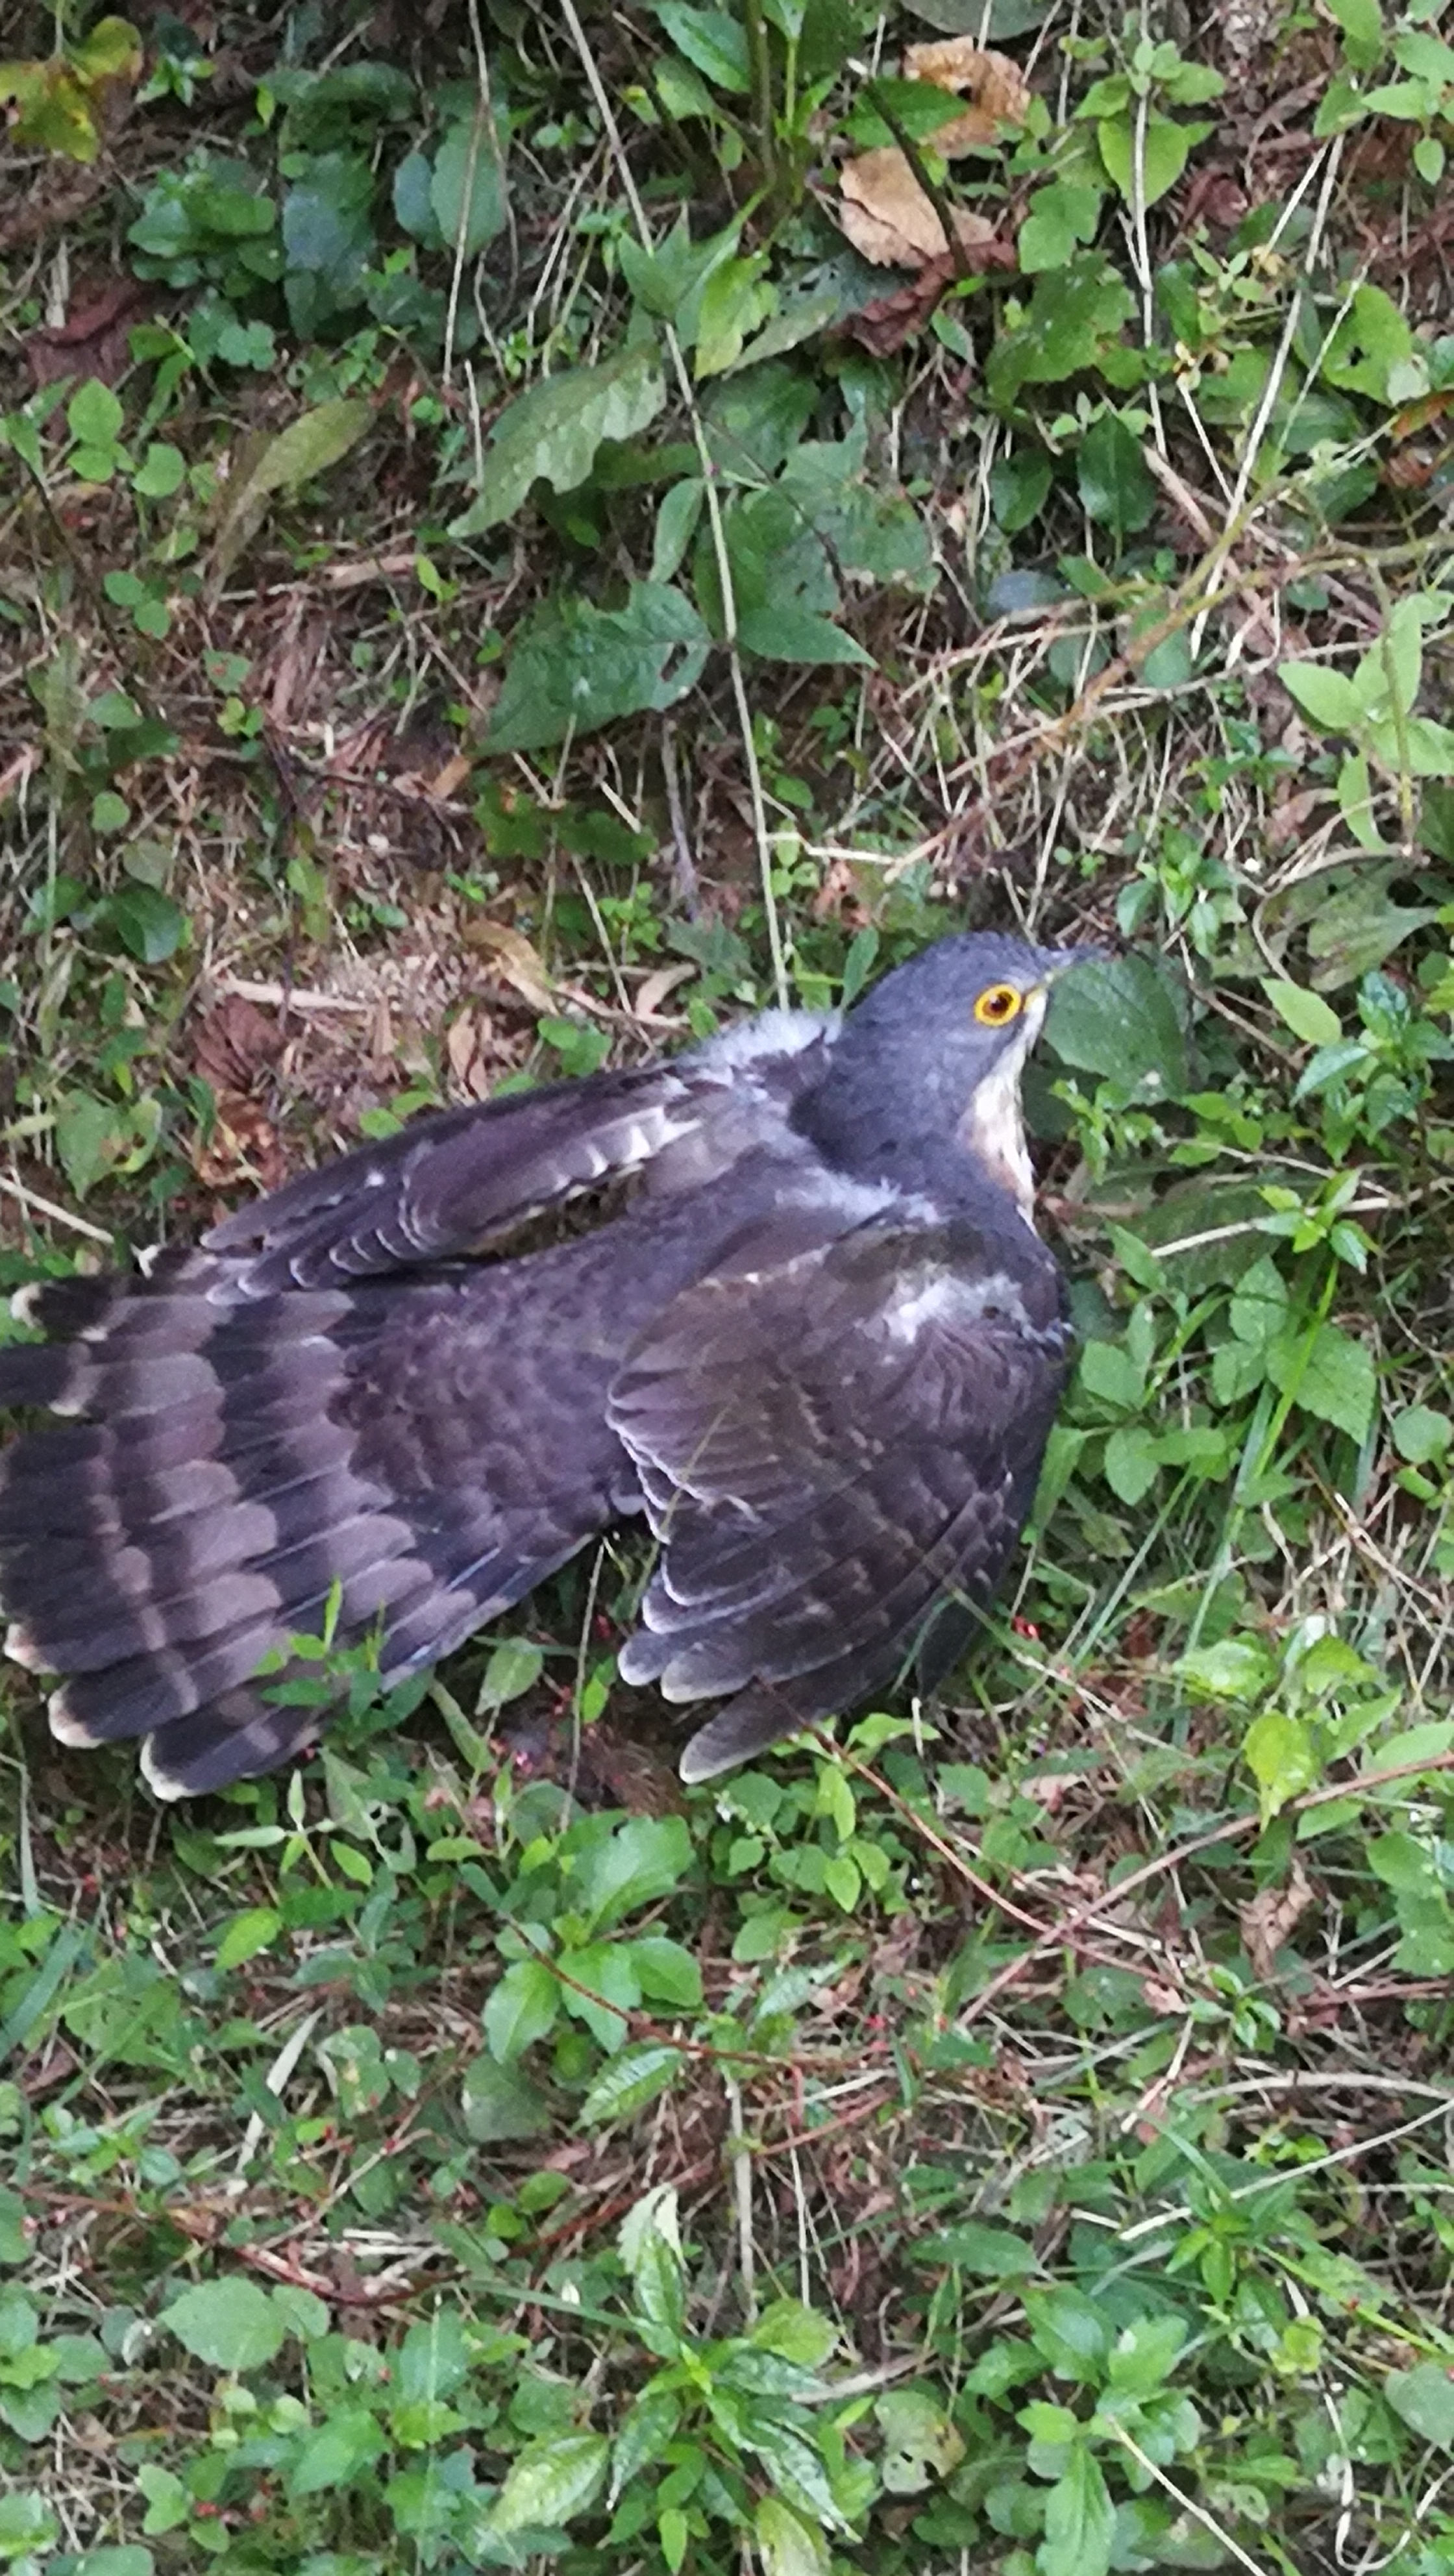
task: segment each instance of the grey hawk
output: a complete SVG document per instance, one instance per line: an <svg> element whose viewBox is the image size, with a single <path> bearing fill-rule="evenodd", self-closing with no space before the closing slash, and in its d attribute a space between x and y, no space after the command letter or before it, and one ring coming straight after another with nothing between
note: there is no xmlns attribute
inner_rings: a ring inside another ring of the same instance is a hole
<svg viewBox="0 0 1454 2576"><path fill-rule="evenodd" d="M720 1702L685 1748L682 1776L700 1781L891 1686L916 1657L923 1688L946 1671L1005 1567L1027 1514L1067 1367L1069 1336L1062 1273L1035 1231L1019 1082L1055 974L1091 951L1042 949L1003 935L958 935L898 966L845 1015L770 1010L671 1059L437 1114L290 1182L136 1278L68 1278L23 1293L51 1339L0 1351L0 1402L71 1418L14 1440L0 1460L0 1578L12 1658L66 1680L50 1702L53 1733L70 1746L143 1736L142 1767L160 1797L199 1794L283 1763L317 1734L320 1714L276 1695L290 1638L317 1630L332 1602L341 1644L375 1635L385 1681L428 1666L523 1597L619 1516L645 1512L658 1552L620 1672L678 1702ZM518 1242L527 1222L593 1192L598 1221L533 1249Z"/></svg>

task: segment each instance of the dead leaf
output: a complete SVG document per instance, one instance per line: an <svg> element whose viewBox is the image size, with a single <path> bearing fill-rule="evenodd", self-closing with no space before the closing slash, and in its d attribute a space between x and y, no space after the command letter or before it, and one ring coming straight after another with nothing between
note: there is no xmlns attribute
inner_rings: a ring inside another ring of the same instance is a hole
<svg viewBox="0 0 1454 2576"><path fill-rule="evenodd" d="M487 950L493 958L501 976L538 1012L554 1012L558 1002L542 958L529 940L512 927L487 920L473 920L463 926L462 936L469 945Z"/></svg>
<svg viewBox="0 0 1454 2576"><path fill-rule="evenodd" d="M908 283L860 307L842 320L841 336L852 339L876 356L892 356L928 323L944 293L956 282L956 264L947 252L926 262ZM1014 271L1019 263L1011 243L993 237L981 243L962 243L958 271L977 273L994 268Z"/></svg>
<svg viewBox="0 0 1454 2576"><path fill-rule="evenodd" d="M1315 1899L1315 1892L1298 1858L1294 1857L1288 1883L1284 1888L1269 1887L1237 1910L1244 1947L1257 1979L1264 1984L1277 1982L1276 1954Z"/></svg>
<svg viewBox="0 0 1454 2576"><path fill-rule="evenodd" d="M677 987L698 974L697 966L688 960L658 968L644 979L633 998L633 1010L637 1019L645 1023L655 1020L663 1003Z"/></svg>
<svg viewBox="0 0 1454 2576"><path fill-rule="evenodd" d="M145 299L143 289L134 279L118 278L61 324L31 331L24 346L36 387L71 378L94 379L115 386L130 364L129 332Z"/></svg>
<svg viewBox="0 0 1454 2576"><path fill-rule="evenodd" d="M1017 64L1006 55L981 49L972 39L963 36L909 47L903 58L903 75L967 97L971 103L960 117L934 131L928 139L934 151L948 159L975 147L996 141L1001 126L1024 124L1032 95Z"/></svg>
<svg viewBox="0 0 1454 2576"><path fill-rule="evenodd" d="M256 1103L235 1092L221 1091L216 1094L216 1115L211 1135L205 1145L199 1144L192 1156L193 1169L206 1187L231 1190L241 1180L247 1180L267 1191L278 1187L285 1176L286 1168L275 1130Z"/></svg>
<svg viewBox="0 0 1454 2576"><path fill-rule="evenodd" d="M217 1092L247 1092L258 1073L275 1063L283 1043L281 1030L253 1002L233 993L221 1000L200 1022L195 1036L193 1054L194 1070Z"/></svg>
<svg viewBox="0 0 1454 2576"><path fill-rule="evenodd" d="M916 179L903 152L895 145L868 152L845 164L840 173L840 224L851 244L872 264L916 268L950 257L939 215ZM970 251L994 240L994 225L969 209L952 208L952 221L961 246Z"/></svg>

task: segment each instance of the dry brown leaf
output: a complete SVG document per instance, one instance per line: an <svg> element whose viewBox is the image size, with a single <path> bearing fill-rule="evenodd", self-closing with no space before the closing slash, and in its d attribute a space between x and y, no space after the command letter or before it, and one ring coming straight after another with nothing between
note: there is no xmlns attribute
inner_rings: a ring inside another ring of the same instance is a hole
<svg viewBox="0 0 1454 2576"><path fill-rule="evenodd" d="M217 1092L248 1092L257 1074L275 1063L284 1041L276 1021L269 1019L252 1001L234 993L226 996L200 1021L195 1034L193 1054L194 1070Z"/></svg>
<svg viewBox="0 0 1454 2576"><path fill-rule="evenodd" d="M1239 1924L1246 1953L1258 1980L1263 1983L1276 1982L1276 1955L1316 1896L1299 1859L1294 1858L1288 1884L1284 1888L1269 1887L1238 1909Z"/></svg>
<svg viewBox="0 0 1454 2576"><path fill-rule="evenodd" d="M462 935L469 945L487 950L494 960L499 974L538 1012L553 1012L558 1005L545 964L530 941L512 926L477 919L465 925Z"/></svg>
<svg viewBox="0 0 1454 2576"><path fill-rule="evenodd" d="M873 264L917 268L945 257L947 245L939 215L914 176L905 155L895 146L871 151L844 165L840 175L842 229L854 247ZM960 245L969 250L993 240L994 225L971 210L951 209Z"/></svg>
<svg viewBox="0 0 1454 2576"><path fill-rule="evenodd" d="M1015 61L999 52L983 50L966 36L909 47L903 57L903 77L924 82L967 97L970 103L962 115L936 130L928 139L934 151L951 159L976 146L994 142L1002 125L1023 125L1032 95Z"/></svg>

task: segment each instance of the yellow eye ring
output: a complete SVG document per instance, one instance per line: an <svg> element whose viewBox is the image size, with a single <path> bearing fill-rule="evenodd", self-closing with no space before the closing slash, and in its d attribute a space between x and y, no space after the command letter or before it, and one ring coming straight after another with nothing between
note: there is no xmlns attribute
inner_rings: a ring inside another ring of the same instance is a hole
<svg viewBox="0 0 1454 2576"><path fill-rule="evenodd" d="M998 983L987 988L978 996L973 1007L973 1014L977 1022L983 1026L995 1029L1006 1027L1021 1012L1024 997L1018 988L1008 983Z"/></svg>

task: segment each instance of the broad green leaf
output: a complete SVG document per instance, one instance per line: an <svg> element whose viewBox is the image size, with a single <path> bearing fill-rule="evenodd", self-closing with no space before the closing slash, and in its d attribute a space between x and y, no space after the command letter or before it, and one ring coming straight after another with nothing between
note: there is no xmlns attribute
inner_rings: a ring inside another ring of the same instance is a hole
<svg viewBox="0 0 1454 2576"><path fill-rule="evenodd" d="M265 513L267 503L275 494L295 491L336 464L356 445L373 419L373 405L363 398L337 397L307 410L279 433L243 449L236 473L227 485L213 549L211 571L214 584L224 580Z"/></svg>
<svg viewBox="0 0 1454 2576"><path fill-rule="evenodd" d="M1145 1373L1121 1344L1097 1339L1086 1342L1080 1354L1079 1378L1087 1392L1110 1404L1131 1412L1139 1406L1145 1394Z"/></svg>
<svg viewBox="0 0 1454 2576"><path fill-rule="evenodd" d="M1316 1781L1320 1767L1309 1731L1303 1721L1282 1710L1268 1710L1253 1721L1244 1740L1244 1757L1260 1787L1263 1824L1277 1815L1288 1800L1300 1794Z"/></svg>
<svg viewBox="0 0 1454 2576"><path fill-rule="evenodd" d="M611 2445L603 2435L580 2432L532 2442L516 2457L488 2518L488 2530L501 2536L521 2531L553 2529L566 2524L593 2502L606 2477Z"/></svg>
<svg viewBox="0 0 1454 2576"><path fill-rule="evenodd" d="M60 2526L56 2517L40 2493L26 2489L0 2493L0 2559L7 2562L23 2558L27 2564L22 2576L27 2576L34 2563L31 2553L49 2548L58 2535ZM0 95L4 80L0 79Z"/></svg>
<svg viewBox="0 0 1454 2576"><path fill-rule="evenodd" d="M490 2053L500 2064L510 2064L552 2029L562 2001L559 1982L542 1960L530 1958L514 1961L494 1987L484 2009L482 2028Z"/></svg>
<svg viewBox="0 0 1454 2576"><path fill-rule="evenodd" d="M1148 207L1156 203L1181 178L1191 146L1209 130L1205 125L1193 126L1153 113L1145 121L1141 175L1142 202ZM1128 114L1099 120L1095 129L1102 162L1117 190L1128 203L1133 202L1136 188L1136 130Z"/></svg>
<svg viewBox="0 0 1454 2576"><path fill-rule="evenodd" d="M105 448L113 446L120 436L123 423L123 409L119 399L109 386L93 379L82 385L70 399L66 412L67 425L73 439L86 447Z"/></svg>
<svg viewBox="0 0 1454 2576"><path fill-rule="evenodd" d="M1066 263L1037 277L1024 322L997 339L986 367L986 389L997 407L1013 404L1025 383L1057 383L1096 365L1120 336L1135 309L1132 293L1114 266L1098 252L1083 251Z"/></svg>
<svg viewBox="0 0 1454 2576"><path fill-rule="evenodd" d="M462 2078L461 2113L467 2135L477 2143L494 2143L542 2134L550 2126L550 2106L546 2094L516 2065L501 2064L488 2054L474 2059Z"/></svg>
<svg viewBox="0 0 1454 2576"><path fill-rule="evenodd" d="M1292 1327L1268 1350L1267 1372L1281 1393L1290 1394L1303 1410L1335 1426L1360 1443L1369 1431L1377 1398L1377 1378L1373 1360L1366 1346L1330 1323L1319 1323L1309 1336Z"/></svg>
<svg viewBox="0 0 1454 2576"><path fill-rule="evenodd" d="M1152 2395L1165 2385L1189 2334L1185 2319L1173 2314L1140 2317L1120 2333L1109 2357L1107 2385L1137 2395Z"/></svg>
<svg viewBox="0 0 1454 2576"><path fill-rule="evenodd" d="M648 2383L629 2411L613 2444L611 2483L608 2500L613 2507L623 2491L674 2439L681 2417L681 2400L672 2390Z"/></svg>
<svg viewBox="0 0 1454 2576"><path fill-rule="evenodd" d="M341 2407L306 2435L288 2474L288 2489L293 2496L306 2496L348 2485L380 2456L385 2447L385 2434L375 2414L364 2407Z"/></svg>
<svg viewBox="0 0 1454 2576"><path fill-rule="evenodd" d="M240 2276L227 2276L189 2289L162 2311L159 2323L173 2333L193 2356L213 2368L239 2374L262 2366L274 2358L285 2340L285 2324L270 2296L256 2283Z"/></svg>
<svg viewBox="0 0 1454 2576"><path fill-rule="evenodd" d="M561 1952L559 1962L564 1982L560 1989L561 2004L572 2017L583 2022L604 2049L613 2054L625 2044L629 2032L625 2016L642 2002L642 1991L636 1971L630 1943L605 1940Z"/></svg>
<svg viewBox="0 0 1454 2576"><path fill-rule="evenodd" d="M633 1816L615 1829L608 1840L592 1849L575 1895L576 1906L599 1934L631 1913L675 1891L692 1863L692 1840L684 1819L674 1815L665 1817Z"/></svg>
<svg viewBox="0 0 1454 2576"><path fill-rule="evenodd" d="M773 2353L807 2371L816 2372L827 2360L839 2342L839 2331L831 2319L790 2296L774 2300L752 2327L750 2340L755 2348Z"/></svg>
<svg viewBox="0 0 1454 2576"><path fill-rule="evenodd" d="M630 1957L643 1997L687 2011L698 2010L702 2001L701 1971L696 1958L683 1945L664 1935L645 1935L630 1941Z"/></svg>
<svg viewBox="0 0 1454 2576"><path fill-rule="evenodd" d="M123 1145L123 1114L118 1107L101 1102L87 1093L63 1093L56 1112L55 1142L62 1166L77 1197L83 1198L99 1178L111 1167Z"/></svg>
<svg viewBox="0 0 1454 2576"><path fill-rule="evenodd" d="M897 2495L917 2494L950 2474L964 2456L965 2441L939 2399L920 2389L889 2390L877 2399L874 2410L883 2439L881 2474L885 2491Z"/></svg>
<svg viewBox="0 0 1454 2576"><path fill-rule="evenodd" d="M1324 381L1342 390L1362 393L1379 402L1388 400L1389 370L1407 358L1414 346L1412 330L1400 308L1383 289L1366 282L1358 286L1323 355L1319 371Z"/></svg>
<svg viewBox="0 0 1454 2576"><path fill-rule="evenodd" d="M1448 1416L1422 1404L1403 1408L1390 1423L1392 1438L1401 1458L1411 1465L1426 1465L1443 1456L1454 1436L1454 1424Z"/></svg>
<svg viewBox="0 0 1454 2576"><path fill-rule="evenodd" d="M720 11L688 4L690 0L653 0L654 12L668 36L690 64L718 87L740 95L749 92L751 80L746 34L742 22Z"/></svg>
<svg viewBox="0 0 1454 2576"><path fill-rule="evenodd" d="M1280 664L1278 675L1299 707L1320 731L1355 733L1362 722L1363 708L1350 676L1325 665L1297 663Z"/></svg>
<svg viewBox="0 0 1454 2576"><path fill-rule="evenodd" d="M1023 2296L1032 2341L1055 2375L1080 2382L1098 2381L1111 2341L1110 2325L1098 2304L1077 2288L1063 2286L1048 2290L1027 2289Z"/></svg>
<svg viewBox="0 0 1454 2576"><path fill-rule="evenodd" d="M1065 1065L1111 1079L1152 1099L1178 1098L1186 1089L1188 1074L1185 1039L1168 982L1147 957L1131 954L1079 967L1053 986L1046 1026L1046 1041Z"/></svg>
<svg viewBox="0 0 1454 2576"><path fill-rule="evenodd" d="M1393 2371L1384 2379L1383 2392L1391 2408L1423 2439L1445 2449L1454 2450L1454 2384L1445 2367L1428 2360L1407 2371Z"/></svg>
<svg viewBox="0 0 1454 2576"><path fill-rule="evenodd" d="M478 1694L476 1714L497 1711L532 1688L538 1680L543 1669L544 1655L540 1645L523 1638L504 1639L491 1651Z"/></svg>
<svg viewBox="0 0 1454 2576"><path fill-rule="evenodd" d="M1378 60L1383 50L1384 32L1378 0L1327 0L1328 14L1342 31L1349 60L1357 67L1364 68Z"/></svg>
<svg viewBox="0 0 1454 2576"><path fill-rule="evenodd" d="M1129 1425L1114 1431L1107 1440L1104 1461L1104 1473L1112 1490L1122 1502L1132 1506L1141 1501L1155 1483L1160 1461L1157 1439L1144 1425Z"/></svg>
<svg viewBox="0 0 1454 2576"><path fill-rule="evenodd" d="M283 1915L274 1907L255 1907L234 1915L219 1941L215 1964L223 1972L244 1963L268 1947L282 1927Z"/></svg>
<svg viewBox="0 0 1454 2576"><path fill-rule="evenodd" d="M1266 1255L1245 1269L1229 1303L1228 1318L1236 1340L1258 1351L1266 1350L1277 1338L1286 1324L1289 1304L1289 1291L1273 1259Z"/></svg>
<svg viewBox="0 0 1454 2576"><path fill-rule="evenodd" d="M767 2494L760 2499L755 2509L754 2530L764 2576L830 2576L831 2559L828 2542L822 2530L775 2495Z"/></svg>
<svg viewBox="0 0 1454 2576"><path fill-rule="evenodd" d="M618 718L675 705L695 683L705 663L710 639L699 615L682 594L667 585L635 584L623 609L602 612L589 602L565 599L550 603L513 638L504 685L485 729L484 748L490 753L541 748L596 729Z"/></svg>
<svg viewBox="0 0 1454 2576"><path fill-rule="evenodd" d="M461 2315L457 2309L441 2303L432 2316L410 2327L394 2364L395 2383L400 2396L410 2400L451 2398L463 2384L469 2373L470 2354Z"/></svg>
<svg viewBox="0 0 1454 2576"><path fill-rule="evenodd" d="M1247 1703L1260 1697L1271 1685L1276 1673L1272 1659L1262 1645L1247 1639L1227 1638L1209 1646L1197 1648L1180 1658L1173 1668L1175 1678L1193 1696Z"/></svg>
<svg viewBox="0 0 1454 2576"><path fill-rule="evenodd" d="M497 122L494 131L482 105L473 116L459 120L446 131L436 156L429 191L430 207L446 247L471 259L505 228L504 140Z"/></svg>
<svg viewBox="0 0 1454 2576"><path fill-rule="evenodd" d="M1064 2475L1051 2488L1045 2504L1045 2539L1035 2558L1039 2576L1108 2576L1116 2516L1099 2462L1088 2446L1075 2447Z"/></svg>
<svg viewBox="0 0 1454 2576"><path fill-rule="evenodd" d="M1266 980L1263 986L1264 993L1286 1026L1304 1043L1315 1046L1335 1044L1342 1036L1341 1023L1329 1004L1318 995L1292 983L1278 980Z"/></svg>
<svg viewBox="0 0 1454 2576"><path fill-rule="evenodd" d="M602 441L633 438L656 418L665 401L665 386L654 344L626 349L598 366L578 368L542 381L508 405L495 424L485 456L480 490L475 500L449 531L457 539L476 536L515 516L536 480L546 480L558 493L574 489L587 480Z"/></svg>
<svg viewBox="0 0 1454 2576"><path fill-rule="evenodd" d="M1017 2278L1038 2270L1038 2259L1031 2241L1011 2231L977 2221L967 2221L937 2232L921 2249L926 2259L942 2262L980 2278L998 2280Z"/></svg>
<svg viewBox="0 0 1454 2576"><path fill-rule="evenodd" d="M156 887L138 883L122 887L108 901L104 917L130 953L146 964L158 964L175 954L187 934L187 918L175 901Z"/></svg>

